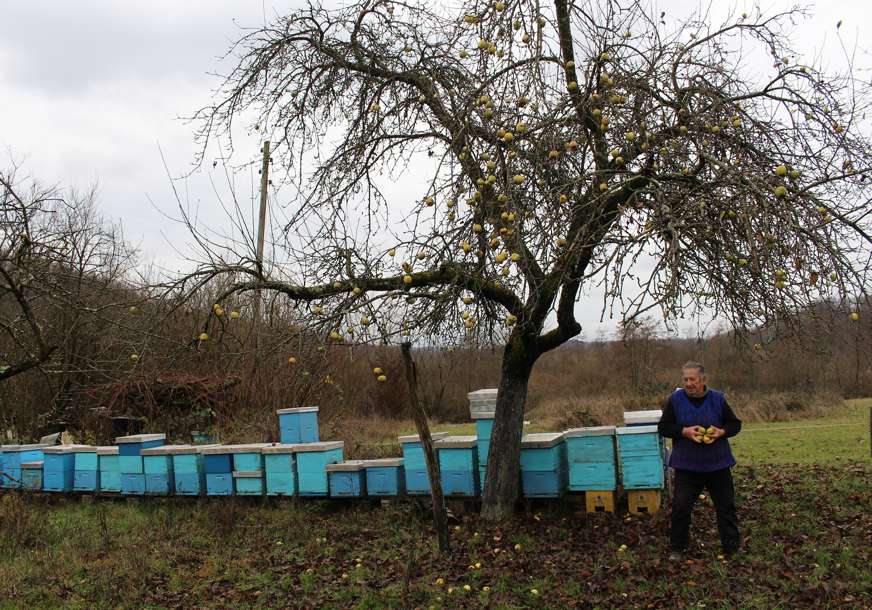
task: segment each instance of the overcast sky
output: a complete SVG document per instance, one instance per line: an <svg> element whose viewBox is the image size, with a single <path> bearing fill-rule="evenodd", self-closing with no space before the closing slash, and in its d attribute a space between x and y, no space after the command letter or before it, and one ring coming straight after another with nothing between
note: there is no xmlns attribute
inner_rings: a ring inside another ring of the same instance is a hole
<svg viewBox="0 0 872 610"><path fill-rule="evenodd" d="M240 27L258 26L277 12L286 12L301 4L299 0L285 2L246 0L152 0L146 3L117 0L0 0L0 164L8 165L10 157L23 163L25 171L42 182L82 188L98 182L100 208L107 217L122 222L127 238L141 249L144 260L177 267L180 263L172 248L183 250L187 232L165 217L176 214L171 189L159 149L163 151L170 174L176 177L190 170L195 151L191 125L179 119L207 103L217 80L210 74L221 70L220 57L241 33ZM793 37L798 54L813 57L821 53L828 63L839 64L839 42L836 36L836 22L844 21L839 33L848 47L855 45L861 27L868 31L872 10L866 0L832 0L808 4L813 17L798 25ZM201 217L221 216L205 175L187 182L187 196L198 207ZM594 338L601 329L612 330L614 322L598 323L601 301L594 295L578 305L585 338ZM661 1L657 6L672 13L687 13L697 2ZM752 9L753 3L716 1L717 11ZM864 53L857 61L866 68L872 63ZM765 3L767 7L793 4L779 0ZM256 156L258 143L252 140L251 158Z"/></svg>

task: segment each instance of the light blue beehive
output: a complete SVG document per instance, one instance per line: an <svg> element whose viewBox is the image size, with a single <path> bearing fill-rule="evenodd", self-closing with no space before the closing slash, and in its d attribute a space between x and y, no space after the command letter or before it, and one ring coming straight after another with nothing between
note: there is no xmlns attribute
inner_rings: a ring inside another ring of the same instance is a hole
<svg viewBox="0 0 872 610"><path fill-rule="evenodd" d="M476 436L449 436L434 443L438 455L443 493L447 496L476 497L479 492L478 440Z"/></svg>
<svg viewBox="0 0 872 610"><path fill-rule="evenodd" d="M343 461L344 441L328 441L327 442L309 443L296 445L294 452L298 493L301 496L310 496L323 497L329 494L329 483L326 471L326 465Z"/></svg>
<svg viewBox="0 0 872 610"><path fill-rule="evenodd" d="M562 496L565 492L568 482L566 455L566 444L562 433L547 432L526 434L522 437L520 459L522 486L524 497L544 497L553 498Z"/></svg>
<svg viewBox="0 0 872 610"><path fill-rule="evenodd" d="M145 493L151 495L171 495L175 493L175 474L173 454L175 450L187 450L191 445L162 445L162 446L143 449L141 453L143 460L143 472L145 476Z"/></svg>
<svg viewBox="0 0 872 610"><path fill-rule="evenodd" d="M276 411L279 419L280 439L282 444L293 444L319 442L318 413L320 409L316 406L280 409Z"/></svg>
<svg viewBox="0 0 872 610"><path fill-rule="evenodd" d="M273 444L261 450L264 460L266 491L267 495L278 496L292 496L296 494L295 449L300 445L292 444Z"/></svg>
<svg viewBox="0 0 872 610"><path fill-rule="evenodd" d="M327 464L325 468L328 475L330 496L343 498L352 497L362 497L367 495L366 473L365 462L361 460L353 460L332 464Z"/></svg>
<svg viewBox="0 0 872 610"><path fill-rule="evenodd" d="M402 449L406 492L409 495L429 495L431 490L424 452L419 435L408 435L397 437ZM431 433L431 438L434 442L449 436L446 432Z"/></svg>
<svg viewBox="0 0 872 610"><path fill-rule="evenodd" d="M34 462L25 462L21 464L21 485L22 489L30 491L41 491L43 487L43 461L36 461Z"/></svg>
<svg viewBox="0 0 872 610"><path fill-rule="evenodd" d="M597 426L599 427L576 428L565 431L564 436L567 446L567 460L570 491L613 491L617 489L617 468L615 442L615 426Z"/></svg>
<svg viewBox="0 0 872 610"><path fill-rule="evenodd" d="M99 477L98 479L99 491L105 493L116 493L121 491L121 476L119 458L119 450L118 446L100 446L96 448L96 453L98 461Z"/></svg>
<svg viewBox="0 0 872 610"><path fill-rule="evenodd" d="M366 492L369 497L395 497L404 495L405 481L403 463L403 458L385 458L381 459L364 460L363 465L366 475Z"/></svg>
<svg viewBox="0 0 872 610"><path fill-rule="evenodd" d="M60 445L56 446L46 447L42 450L44 455L43 464L43 490L54 492L69 492L73 491L75 457L73 452L74 446L70 445Z"/></svg>
<svg viewBox="0 0 872 610"><path fill-rule="evenodd" d="M247 444L230 446L234 469L233 474L235 493L239 495L264 495L264 457L261 450L270 446L269 442L258 444Z"/></svg>
<svg viewBox="0 0 872 610"><path fill-rule="evenodd" d="M143 457L141 453L144 449L149 449L165 445L166 434L140 434L115 438L116 444L119 448L119 470L121 474L121 493L125 495L144 495L146 491L146 475L144 469Z"/></svg>
<svg viewBox="0 0 872 610"><path fill-rule="evenodd" d="M8 445L4 446L3 456L4 470L3 475L4 487L9 488L20 488L22 483L22 463L36 462L43 460L43 449L49 446L45 444L25 444L23 445Z"/></svg>
<svg viewBox="0 0 872 610"><path fill-rule="evenodd" d="M96 446L80 445L73 448L74 460L74 490L84 492L97 492L99 485L99 467L98 458L96 452Z"/></svg>
<svg viewBox="0 0 872 610"><path fill-rule="evenodd" d="M618 453L622 481L624 489L662 489L664 482L664 471L662 447L657 426L630 426L616 429Z"/></svg>
<svg viewBox="0 0 872 610"><path fill-rule="evenodd" d="M172 462L175 495L195 496L204 495L206 491L206 477L203 452L206 448L210 448L218 445L177 445L170 449L169 452Z"/></svg>
<svg viewBox="0 0 872 610"><path fill-rule="evenodd" d="M232 473L234 484L234 490L237 495L251 495L260 496L264 494L264 478L263 471L235 471Z"/></svg>

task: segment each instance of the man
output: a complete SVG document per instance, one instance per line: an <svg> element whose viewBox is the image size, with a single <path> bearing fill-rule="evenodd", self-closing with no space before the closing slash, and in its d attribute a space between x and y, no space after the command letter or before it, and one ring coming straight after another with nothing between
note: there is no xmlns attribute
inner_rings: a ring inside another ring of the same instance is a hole
<svg viewBox="0 0 872 610"><path fill-rule="evenodd" d="M716 507L719 536L724 556L731 557L739 550L740 538L736 513L731 467L736 464L727 439L739 433L741 424L722 393L707 387L704 366L697 362L687 362L682 368L684 385L671 394L664 406L658 429L662 436L673 439L669 466L675 469L670 536L670 560L681 560L687 552L692 509L696 500L703 489L707 489Z"/></svg>

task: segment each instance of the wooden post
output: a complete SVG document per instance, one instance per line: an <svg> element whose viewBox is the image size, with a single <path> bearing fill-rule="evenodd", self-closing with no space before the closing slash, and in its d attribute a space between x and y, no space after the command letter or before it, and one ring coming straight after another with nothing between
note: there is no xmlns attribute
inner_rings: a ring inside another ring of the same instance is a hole
<svg viewBox="0 0 872 610"><path fill-rule="evenodd" d="M440 553L447 553L449 549L449 542L447 516L440 475L439 465L433 445L426 413L423 407L418 401L416 371L411 355L409 342L405 342L400 345L405 368L406 377L409 388L413 415L416 427L425 457L430 484L434 522L436 529Z"/></svg>
<svg viewBox="0 0 872 610"><path fill-rule="evenodd" d="M263 256L265 237L265 230L267 206L267 198L269 181L268 177L270 152L270 141L265 141L262 148L262 160L258 236L256 248L256 261L258 276L263 280ZM258 367L258 355L260 347L261 305L261 291L257 290L254 297L255 299L254 318L253 322L254 326L255 345L252 375L252 385L254 382L254 373Z"/></svg>

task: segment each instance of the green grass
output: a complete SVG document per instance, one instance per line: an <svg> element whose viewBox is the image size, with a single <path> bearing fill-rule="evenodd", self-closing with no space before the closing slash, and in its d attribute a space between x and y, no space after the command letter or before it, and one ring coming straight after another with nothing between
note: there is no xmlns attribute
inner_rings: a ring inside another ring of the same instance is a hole
<svg viewBox="0 0 872 610"><path fill-rule="evenodd" d="M827 464L855 460L870 460L869 415L872 399L847 400L844 408L837 409L827 418L809 419L784 422L746 423L739 435L729 440L738 462L759 463L782 463Z"/></svg>

